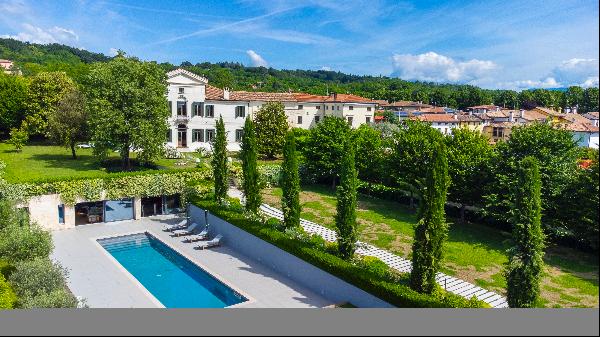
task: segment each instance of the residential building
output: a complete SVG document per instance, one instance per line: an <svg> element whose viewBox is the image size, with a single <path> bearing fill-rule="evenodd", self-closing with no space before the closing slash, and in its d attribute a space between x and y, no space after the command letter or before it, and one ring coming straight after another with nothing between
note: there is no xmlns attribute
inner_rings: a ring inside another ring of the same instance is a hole
<svg viewBox="0 0 600 337"><path fill-rule="evenodd" d="M521 123L513 122L497 122L499 123L494 123L483 126L483 134L487 136L492 144L494 144L500 141L505 141L509 139L513 127L522 125Z"/></svg>
<svg viewBox="0 0 600 337"><path fill-rule="evenodd" d="M399 101L397 102L393 102L386 105L380 105L381 108L398 112L400 111L409 113L412 112L420 111L425 108L433 108L433 106L428 104L423 104L422 102L404 101Z"/></svg>
<svg viewBox="0 0 600 337"><path fill-rule="evenodd" d="M599 112L595 111L597 112L590 112L586 114L582 115L586 118L595 126L600 126L599 123Z"/></svg>
<svg viewBox="0 0 600 337"><path fill-rule="evenodd" d="M551 123L555 124L560 123L566 123L569 121L564 120L563 117L564 114L552 108L540 107L535 107L532 111L539 113L547 117Z"/></svg>
<svg viewBox="0 0 600 337"><path fill-rule="evenodd" d="M478 106L474 106L468 107L464 110L467 112L479 115L479 114L483 114L491 112L496 112L501 110L501 107L494 105L480 105Z"/></svg>
<svg viewBox="0 0 600 337"><path fill-rule="evenodd" d="M412 118L417 120L429 123L435 129L439 130L442 134L447 135L451 134L452 129L459 127L460 123L459 118L457 114L423 114Z"/></svg>
<svg viewBox="0 0 600 337"><path fill-rule="evenodd" d="M1 67L4 72L4 73L11 74L16 74L21 75L21 71L15 67L14 63L10 60L4 59L0 59L0 69Z"/></svg>
<svg viewBox="0 0 600 337"><path fill-rule="evenodd" d="M590 123L583 123L575 122L565 125L565 129L571 131L574 140L577 142L578 146L599 149L599 127L595 126Z"/></svg>
<svg viewBox="0 0 600 337"><path fill-rule="evenodd" d="M283 93L232 91L227 88L222 89L209 85L207 79L182 69L177 69L168 73L168 90L167 97L171 111L169 122L170 129L167 135L167 144L176 148L180 151L193 151L199 148L210 149L210 143L215 135L216 123L219 116L223 117L227 135L228 151L239 151L245 117L254 118L258 110L267 102L279 102L283 103L289 126L308 129L319 123L326 116L335 116L346 119L352 128L356 128L362 124L374 122L376 102L356 95L335 93L325 96L289 92Z"/></svg>
<svg viewBox="0 0 600 337"><path fill-rule="evenodd" d="M485 124L485 121L478 116L474 115L466 114L457 114L457 116L459 123L459 127L467 128L473 131L476 131L481 133L483 132L483 128Z"/></svg>

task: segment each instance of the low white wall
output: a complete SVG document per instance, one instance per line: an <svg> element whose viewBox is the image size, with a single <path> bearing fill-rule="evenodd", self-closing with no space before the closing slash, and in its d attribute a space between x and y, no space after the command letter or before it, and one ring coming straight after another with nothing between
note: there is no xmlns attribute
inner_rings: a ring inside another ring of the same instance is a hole
<svg viewBox="0 0 600 337"><path fill-rule="evenodd" d="M335 303L349 302L358 307L365 308L393 308L394 306L377 297L330 274L277 247L213 215L208 212L209 234L213 236L219 234L223 235L223 244L257 261ZM189 209L189 215L192 221L205 226L205 214L203 209L190 204Z"/></svg>

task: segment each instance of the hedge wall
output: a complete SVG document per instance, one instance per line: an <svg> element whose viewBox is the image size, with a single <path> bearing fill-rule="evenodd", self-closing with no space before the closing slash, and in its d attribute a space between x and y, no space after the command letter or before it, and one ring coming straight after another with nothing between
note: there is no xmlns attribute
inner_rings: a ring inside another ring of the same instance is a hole
<svg viewBox="0 0 600 337"><path fill-rule="evenodd" d="M178 169L172 170L133 172L118 173L96 178L61 179L12 184L0 180L0 197L6 197L13 200L25 201L34 196L49 194L60 194L62 200L65 204L72 205L80 198L86 200L116 199L126 197L142 197L166 195L181 193L184 197L189 194L208 192L212 188L208 182L211 176L210 170L201 169Z"/></svg>
<svg viewBox="0 0 600 337"><path fill-rule="evenodd" d="M211 200L193 198L192 203L201 208L206 209L215 215L244 230L300 258L309 263L398 307L423 308L443 307L448 308L474 308L489 307L484 303L474 299L468 300L462 297L441 290L439 294L434 296L417 293L406 285L392 282L386 279L384 273L389 273L389 271L353 264L314 246L309 243L296 240L277 230L259 221L246 218L243 213L226 208L217 204Z"/></svg>

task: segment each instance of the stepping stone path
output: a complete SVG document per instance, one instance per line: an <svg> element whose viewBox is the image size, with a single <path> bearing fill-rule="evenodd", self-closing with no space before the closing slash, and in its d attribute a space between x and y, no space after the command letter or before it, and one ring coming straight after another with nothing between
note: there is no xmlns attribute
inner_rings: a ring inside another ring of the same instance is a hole
<svg viewBox="0 0 600 337"><path fill-rule="evenodd" d="M469 299L474 296L478 299L487 303L494 308L509 308L506 299L502 296L494 292L486 290L470 283L442 273L437 273L436 280L443 288L450 292ZM356 252L361 255L377 257L389 266L401 272L410 272L412 267L410 261L389 252L366 243L358 241ZM300 223L306 232L319 235L329 242L334 242L337 240L335 231L301 218ZM263 203L260 208L261 212L266 215L283 221L283 211Z"/></svg>

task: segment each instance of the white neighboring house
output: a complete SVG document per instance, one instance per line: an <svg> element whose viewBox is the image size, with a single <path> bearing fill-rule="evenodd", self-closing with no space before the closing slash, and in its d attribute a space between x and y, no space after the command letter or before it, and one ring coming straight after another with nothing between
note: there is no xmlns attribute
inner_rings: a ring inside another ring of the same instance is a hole
<svg viewBox="0 0 600 337"><path fill-rule="evenodd" d="M171 116L168 121L170 129L167 135L167 144L182 152L193 151L199 148L211 150L211 142L215 134L216 120L222 115L224 122L228 141L227 149L231 151L239 151L245 117L253 118L263 104L273 101L281 102L284 106L290 127L295 127L307 129L313 127L326 115L332 115L341 117L347 120L352 127L357 127L365 123L373 123L376 102L359 96L344 94L333 94L329 96L323 96L293 93L279 93L236 91L231 91L226 88L222 89L209 85L207 79L182 69L177 69L167 73L168 89L167 99L171 110Z"/></svg>
<svg viewBox="0 0 600 337"><path fill-rule="evenodd" d="M458 114L422 114L414 118L424 122L430 123L431 127L440 131L443 135L448 135L452 133L452 129L460 127L460 122Z"/></svg>
<svg viewBox="0 0 600 337"><path fill-rule="evenodd" d="M578 146L582 147L586 147L598 149L599 147L599 127L591 124L585 123L570 123L565 128L570 131L573 135L573 139L577 142Z"/></svg>

